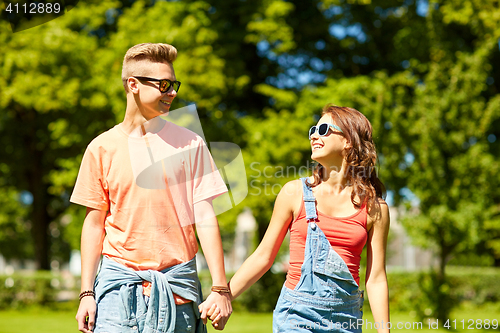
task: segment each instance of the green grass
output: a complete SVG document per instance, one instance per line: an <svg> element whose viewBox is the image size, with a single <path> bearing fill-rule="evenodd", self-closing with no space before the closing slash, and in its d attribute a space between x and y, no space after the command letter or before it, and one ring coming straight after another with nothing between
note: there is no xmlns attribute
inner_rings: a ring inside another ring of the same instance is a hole
<svg viewBox="0 0 500 333"><path fill-rule="evenodd" d="M225 328L222 332L226 333L255 333L272 332L272 313L258 313L238 312L234 312L231 316ZM216 330L209 324L207 326L209 333L221 332Z"/></svg>
<svg viewBox="0 0 500 333"><path fill-rule="evenodd" d="M31 308L27 310L14 310L0 311L0 333L22 333L26 332L49 333L78 333L75 317L76 309L71 309L65 307L58 310ZM479 309L470 307L467 309L463 308L454 312L451 319L457 319L457 329L429 329L428 323L422 323L422 328L417 328L416 323L417 319L406 313L395 313L391 314L391 324L395 325L400 322L409 326L415 326L415 329L398 329L393 326L392 331L399 331L407 333L417 332L423 333L467 332L471 333L500 332L500 329L477 329L474 324L474 329L468 329L469 319L475 320L479 319L483 320L487 319L491 320L496 319L499 323L500 328L500 304L496 304ZM271 332L272 324L272 314L268 313L262 314L239 312L235 312L231 317L224 332L227 333L254 333ZM370 313L365 313L364 320L373 323L373 318ZM376 332L375 328L370 329L368 324L368 329L363 324L363 332L370 333ZM209 325L207 330L212 333L218 332ZM461 320L465 319L465 330L461 326Z"/></svg>
<svg viewBox="0 0 500 333"><path fill-rule="evenodd" d="M73 333L78 332L77 323L75 319L76 311L71 311L67 310L57 311L46 309L31 309L27 310L16 310L0 311L0 333L19 333L24 332L51 333Z"/></svg>

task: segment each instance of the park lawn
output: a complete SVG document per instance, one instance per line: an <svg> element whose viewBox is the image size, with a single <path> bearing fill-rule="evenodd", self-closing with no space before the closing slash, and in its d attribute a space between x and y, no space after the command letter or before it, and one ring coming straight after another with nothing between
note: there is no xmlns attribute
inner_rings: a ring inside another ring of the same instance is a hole
<svg viewBox="0 0 500 333"><path fill-rule="evenodd" d="M0 333L22 333L26 332L49 333L77 333L77 325L74 317L77 310L62 309L58 311L43 309L32 308L28 310L14 310L0 311ZM453 313L452 319L457 319L457 329L429 329L428 323L416 324L417 320L406 313L393 313L391 316L391 323L396 326L399 321L408 327L413 326L413 328L406 328L398 329L393 326L392 331L399 331L407 333L417 332L421 333L470 332L500 332L500 329L477 329L475 325L473 330L468 328L468 323L469 319L476 321L479 319L483 320L487 319L491 321L495 319L500 322L500 316L499 305L497 304L486 308L476 309L458 310ZM261 314L242 312L235 312L231 317L224 332L227 333L254 333L271 332L272 326L272 313L267 313ZM369 323L367 329L364 323L362 332L371 333L377 332L374 327L370 329ZM373 323L373 318L368 311L364 317L365 321ZM213 333L218 332L209 325L208 332ZM462 319L465 319L465 329L460 328Z"/></svg>
<svg viewBox="0 0 500 333"><path fill-rule="evenodd" d="M78 327L75 319L76 309L74 311L66 310L58 311L36 308L32 308L24 310L14 310L0 311L0 333L19 333L23 332L52 333L73 333L78 332Z"/></svg>

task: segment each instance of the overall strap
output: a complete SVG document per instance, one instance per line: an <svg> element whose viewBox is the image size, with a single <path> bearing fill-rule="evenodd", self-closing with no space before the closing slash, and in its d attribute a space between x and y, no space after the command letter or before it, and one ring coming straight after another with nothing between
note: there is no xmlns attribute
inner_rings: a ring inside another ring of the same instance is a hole
<svg viewBox="0 0 500 333"><path fill-rule="evenodd" d="M306 218L307 222L317 220L317 216L316 207L315 200L316 202L312 189L306 183L307 178L305 177L301 179L303 187L303 197L306 214Z"/></svg>

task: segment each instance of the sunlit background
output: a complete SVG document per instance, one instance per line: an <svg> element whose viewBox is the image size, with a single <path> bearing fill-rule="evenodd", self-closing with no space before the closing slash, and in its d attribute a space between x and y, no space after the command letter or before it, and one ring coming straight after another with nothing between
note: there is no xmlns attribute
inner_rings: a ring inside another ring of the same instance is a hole
<svg viewBox="0 0 500 333"><path fill-rule="evenodd" d="M387 262L392 323L423 323L423 327L406 324L405 331L437 331L431 326L438 322L441 331L495 330L500 319L500 160L500 43L500 8L495 0L351 0L299 1L269 0L143 1L123 0L81 1L63 15L50 21L0 20L0 332L77 332L75 316L78 303L80 264L80 235L85 209L68 203L84 150L93 138L123 120L126 99L120 79L122 57L130 46L144 42L172 43L180 51L174 66L182 87L172 109L194 104L205 139L214 153L218 143L235 144L235 158L245 167L228 172L226 180L232 193L232 208L219 215L229 278L261 240L270 218L275 197L287 181L310 174L311 164L307 130L317 121L322 107L328 103L353 107L365 114L372 124L379 157L378 174L388 189L386 199L392 208ZM271 271L233 304L235 311L227 326L226 332L271 332L271 314L285 277L288 257L285 243ZM205 292L210 288L211 282L201 253L197 259ZM366 320L372 320L368 301L364 311ZM222 159L219 169L229 168L229 161ZM244 186L247 196L236 197Z"/></svg>

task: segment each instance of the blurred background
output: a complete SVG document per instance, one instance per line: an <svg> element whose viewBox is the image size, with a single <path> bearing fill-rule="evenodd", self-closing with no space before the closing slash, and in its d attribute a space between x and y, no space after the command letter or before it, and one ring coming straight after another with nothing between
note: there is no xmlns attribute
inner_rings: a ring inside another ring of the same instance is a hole
<svg viewBox="0 0 500 333"><path fill-rule="evenodd" d="M174 66L182 87L171 109L195 104L207 142L230 142L240 146L246 173L248 195L218 217L223 238L228 278L257 246L268 225L276 195L287 181L310 174L311 164L307 131L319 118L321 109L326 103L354 107L366 115L371 122L379 156L378 174L388 190L386 199L391 208L391 229L388 250L388 271L392 322L423 323L423 329L407 324L404 329L422 331L437 322L443 331L498 330L500 317L500 67L500 9L496 0L320 0L234 0L176 1L90 0L80 3L55 20L18 32L8 21L0 21L0 332L77 332L76 315L80 268L80 235L85 209L68 203L85 148L94 137L124 120L125 96L120 78L122 57L130 46L145 42L171 43L180 51ZM234 304L235 311L226 332L271 332L271 314L283 283L288 260L286 241L272 269ZM205 291L212 284L201 254L198 261ZM371 319L369 304L365 301L365 318Z"/></svg>

